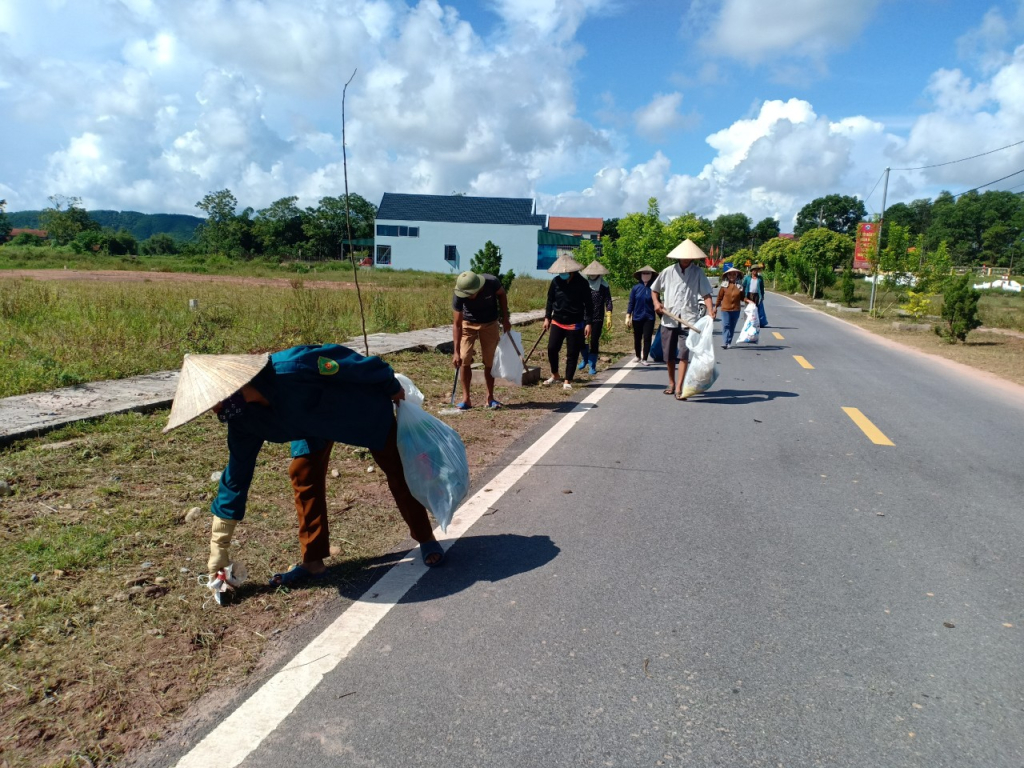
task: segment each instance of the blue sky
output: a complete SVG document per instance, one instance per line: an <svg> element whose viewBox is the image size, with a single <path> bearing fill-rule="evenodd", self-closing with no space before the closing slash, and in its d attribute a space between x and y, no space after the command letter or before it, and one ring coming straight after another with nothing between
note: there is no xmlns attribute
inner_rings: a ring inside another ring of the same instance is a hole
<svg viewBox="0 0 1024 768"><path fill-rule="evenodd" d="M81 196L86 207L195 213L194 203L209 191L230 187L243 206L262 207L283 196L298 195L303 206L343 191L340 144L340 88L355 68L359 70L346 99L350 188L377 203L385 191L535 197L543 214L611 217L645 209L648 197L658 197L665 218L689 211L709 216L742 210L755 220L774 215L786 232L801 205L831 191L867 197L885 166L912 167L951 160L1024 140L1024 0L788 0L784 4L755 0L490 0L453 2L381 0L0 0L0 192L11 210L44 207L50 194ZM889 203L967 189L1024 168L1023 145L966 163L892 175ZM869 211L881 206L880 186L867 200ZM1024 184L1023 175L993 188Z"/></svg>

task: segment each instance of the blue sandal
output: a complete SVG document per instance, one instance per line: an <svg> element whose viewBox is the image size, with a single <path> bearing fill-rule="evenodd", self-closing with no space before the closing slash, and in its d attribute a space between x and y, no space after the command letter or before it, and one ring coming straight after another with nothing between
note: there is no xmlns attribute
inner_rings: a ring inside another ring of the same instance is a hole
<svg viewBox="0 0 1024 768"><path fill-rule="evenodd" d="M308 581L320 581L325 579L329 576L330 570L329 568L319 573L313 573L304 568L302 565L296 565L290 570L283 573L277 573L273 575L269 582L270 586L277 587L281 586L292 587Z"/></svg>
<svg viewBox="0 0 1024 768"><path fill-rule="evenodd" d="M503 404L495 399L493 399L488 401L487 406L488 408L493 410L501 408Z"/></svg>
<svg viewBox="0 0 1024 768"><path fill-rule="evenodd" d="M435 540L420 543L420 553L424 564L428 567L435 567L441 564L445 554L441 545ZM427 562L427 558L435 554L439 555L438 559L432 563Z"/></svg>
<svg viewBox="0 0 1024 768"><path fill-rule="evenodd" d="M471 409L471 405L464 401L455 405L455 409L456 408L461 411L466 411Z"/></svg>

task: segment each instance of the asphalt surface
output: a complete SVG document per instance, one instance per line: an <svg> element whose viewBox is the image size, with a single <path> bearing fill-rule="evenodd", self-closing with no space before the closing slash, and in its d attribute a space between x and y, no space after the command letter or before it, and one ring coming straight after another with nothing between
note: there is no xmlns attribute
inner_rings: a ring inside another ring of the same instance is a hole
<svg viewBox="0 0 1024 768"><path fill-rule="evenodd" d="M1011 396L913 354L894 351L811 309L770 295L767 328L756 348L715 349L721 375L712 392L683 403L664 395L665 367L635 368L450 550L444 567L429 572L245 761L244 766L672 766L1021 767L1024 759L1024 477L1020 463L1024 404ZM841 408L856 407L895 445L875 445Z"/></svg>

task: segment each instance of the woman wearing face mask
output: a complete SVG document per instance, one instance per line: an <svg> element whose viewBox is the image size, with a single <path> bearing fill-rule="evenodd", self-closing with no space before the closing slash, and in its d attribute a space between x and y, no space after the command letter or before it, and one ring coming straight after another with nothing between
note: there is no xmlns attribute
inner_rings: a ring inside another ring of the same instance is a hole
<svg viewBox="0 0 1024 768"><path fill-rule="evenodd" d="M558 359L564 342L567 347L566 372L562 388L570 391L580 352L591 335L592 327L592 306L590 289L586 279L577 274L583 267L570 256L562 254L547 271L556 275L549 287L543 328L550 331L548 346L548 356L551 369L551 377L544 381L544 385L552 385L562 380L558 373Z"/></svg>
<svg viewBox="0 0 1024 768"><path fill-rule="evenodd" d="M633 275L639 282L631 290L628 302L626 320L626 326L633 329L635 356L632 362L647 366L650 351L655 320L654 306L650 288L655 272L652 266L644 266Z"/></svg>
<svg viewBox="0 0 1024 768"><path fill-rule="evenodd" d="M744 302L744 294L743 287L738 281L742 271L735 267L731 267L722 274L724 282L720 284L717 300L717 307L723 314L723 349L728 349L731 345L736 325L740 316L741 307Z"/></svg>
<svg viewBox="0 0 1024 768"><path fill-rule="evenodd" d="M591 292L592 312L592 330L589 342L584 344L581 353L582 359L576 370L581 371L589 365L588 371L591 376L597 373L596 365L598 361L600 339L605 323L610 321L613 305L610 288L604 277L610 271L605 267L595 260L580 272L586 278Z"/></svg>

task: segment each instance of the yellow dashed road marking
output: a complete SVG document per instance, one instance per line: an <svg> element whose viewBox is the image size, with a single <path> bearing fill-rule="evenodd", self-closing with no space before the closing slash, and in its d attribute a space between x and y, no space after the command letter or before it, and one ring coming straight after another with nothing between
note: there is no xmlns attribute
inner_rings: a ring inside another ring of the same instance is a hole
<svg viewBox="0 0 1024 768"><path fill-rule="evenodd" d="M843 407L842 409L851 419L865 434L874 444L879 445L894 446L894 443L871 422L859 409L850 407Z"/></svg>
<svg viewBox="0 0 1024 768"><path fill-rule="evenodd" d="M772 333L776 340L784 340L784 336L781 334L777 332L773 331Z"/></svg>
<svg viewBox="0 0 1024 768"><path fill-rule="evenodd" d="M809 363L803 356L793 355L795 361L802 367L806 369L814 369L814 366Z"/></svg>

